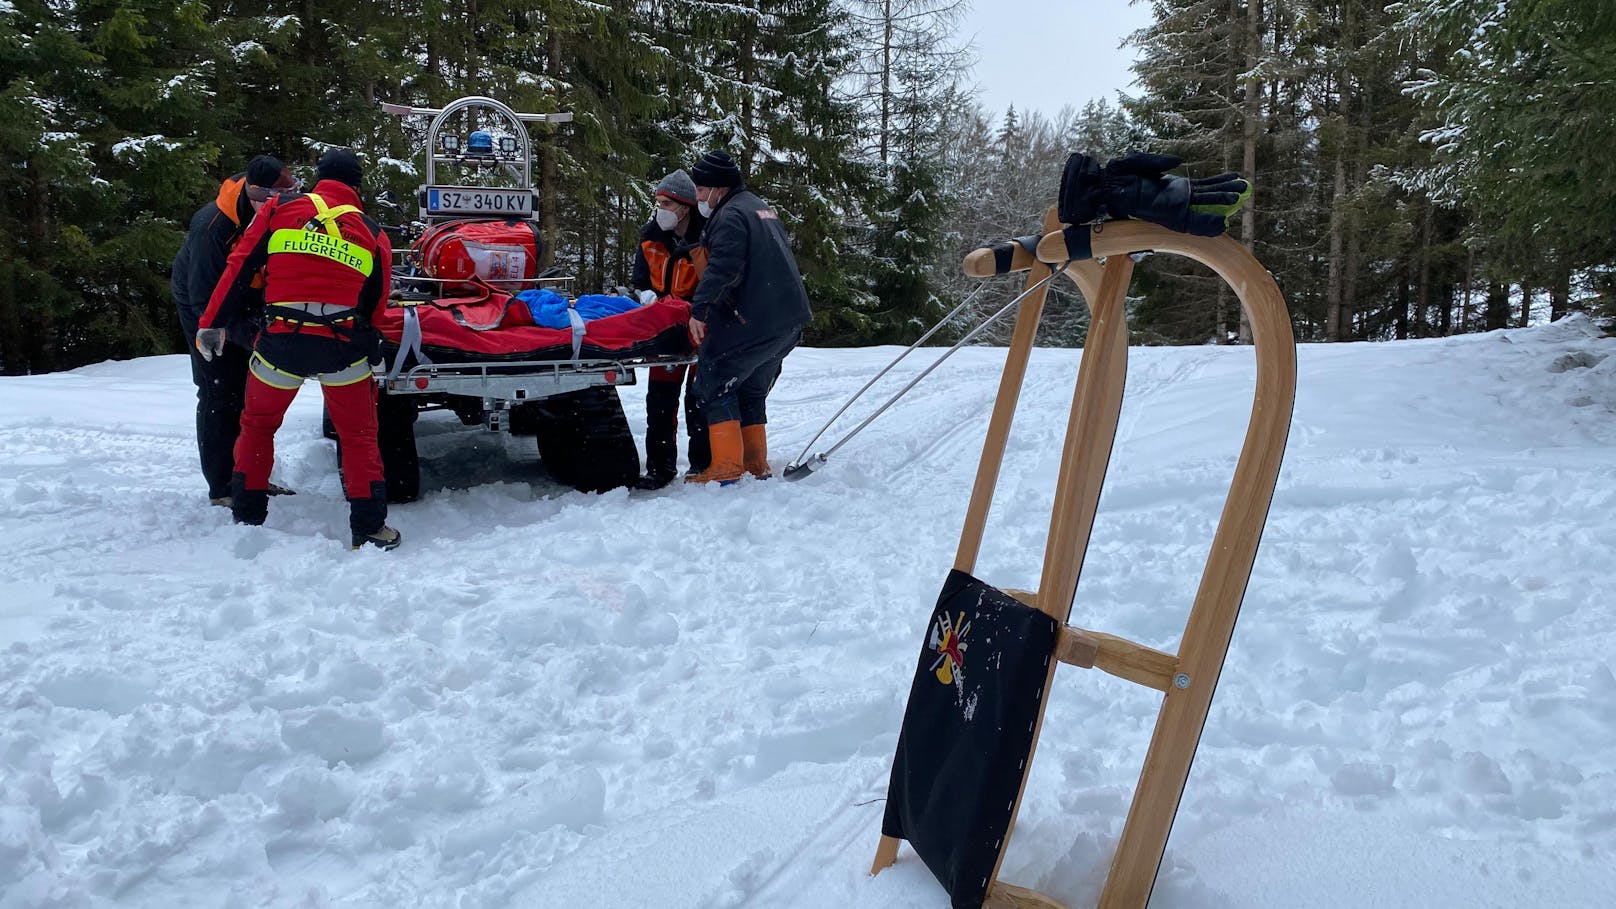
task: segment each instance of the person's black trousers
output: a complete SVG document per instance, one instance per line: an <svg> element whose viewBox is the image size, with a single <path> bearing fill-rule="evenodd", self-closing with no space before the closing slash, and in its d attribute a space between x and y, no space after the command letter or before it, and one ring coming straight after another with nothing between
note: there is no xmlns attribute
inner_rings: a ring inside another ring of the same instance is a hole
<svg viewBox="0 0 1616 909"><path fill-rule="evenodd" d="M748 342L742 345L715 350L705 348L701 351L692 388L698 406L708 425L738 420L742 426L767 424L766 398L781 373L783 360L801 340L801 328L797 327L784 334Z"/></svg>
<svg viewBox="0 0 1616 909"><path fill-rule="evenodd" d="M232 343L226 343L223 352L210 361L204 360L192 342L189 347L193 381L197 388L196 435L201 467L210 499L230 496L234 459L233 450L240 428L240 418L244 404L250 352Z"/></svg>
<svg viewBox="0 0 1616 909"><path fill-rule="evenodd" d="M654 369L647 386L646 476L657 480L669 481L677 475L677 431L679 419L681 385L685 386L684 411L687 433L687 456L693 472L698 472L709 467L711 458L706 432L706 424L696 404L692 386L694 376L687 376L685 367L677 367L660 374Z"/></svg>

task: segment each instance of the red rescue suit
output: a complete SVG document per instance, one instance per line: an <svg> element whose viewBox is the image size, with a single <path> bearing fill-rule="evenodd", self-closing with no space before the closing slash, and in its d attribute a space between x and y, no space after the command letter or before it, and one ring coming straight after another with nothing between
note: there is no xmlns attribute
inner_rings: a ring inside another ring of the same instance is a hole
<svg viewBox="0 0 1616 909"><path fill-rule="evenodd" d="M377 440L376 389L370 365L379 354L380 336L371 326L371 316L390 294L391 247L384 232L363 213L356 190L342 182L323 179L305 196L280 195L263 206L237 245L201 319L200 328L229 325L237 318L254 278L262 269L266 319L254 346L240 432L234 452L233 509L237 522L261 524L267 512L266 490L273 461L273 436L305 378L318 378L339 442L344 487L351 506L350 522L355 535L376 532L386 521L385 488Z"/></svg>

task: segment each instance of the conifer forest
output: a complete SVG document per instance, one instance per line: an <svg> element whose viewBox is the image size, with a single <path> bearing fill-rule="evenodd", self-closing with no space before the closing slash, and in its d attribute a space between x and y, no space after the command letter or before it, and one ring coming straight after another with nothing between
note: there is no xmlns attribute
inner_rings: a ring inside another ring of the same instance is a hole
<svg viewBox="0 0 1616 909"><path fill-rule="evenodd" d="M962 0L180 0L0 0L0 373L27 374L184 349L167 275L192 213L256 153L279 156L307 181L325 148L350 145L365 163L368 208L382 223L407 219L419 181L420 123L383 113L383 101L430 107L476 93L528 112L571 111L573 122L531 127L547 261L575 273L580 292L607 291L626 280L656 180L713 148L727 148L789 229L816 313L805 343L822 346L911 343L976 287L959 269L962 254L988 242L1036 231L1072 150L1105 158L1141 149L1180 155L1192 177L1239 170L1256 190L1229 230L1273 272L1289 301L1299 341L1325 342L1430 337L1516 326L1580 309L1610 314L1616 277L1616 169L1616 2L1596 0L1142 0L1153 21L1126 40L1137 56L1134 85L1119 95L1072 84L1070 105L1057 111L989 110L977 96ZM1143 262L1129 302L1133 344L1241 343L1239 308L1223 284L1190 262L1155 256ZM1087 327L1083 308L1066 289L1052 301L1040 344L1080 347ZM935 340L950 341L1005 299L990 295Z"/></svg>

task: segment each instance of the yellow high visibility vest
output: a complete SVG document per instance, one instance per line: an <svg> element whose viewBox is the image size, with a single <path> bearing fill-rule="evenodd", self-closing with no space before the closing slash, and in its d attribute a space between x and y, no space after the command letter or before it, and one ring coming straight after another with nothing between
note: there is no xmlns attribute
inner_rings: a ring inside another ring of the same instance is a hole
<svg viewBox="0 0 1616 909"><path fill-rule="evenodd" d="M283 228L272 232L268 248L269 254L286 253L298 253L318 256L348 266L368 279L374 268L374 256L372 250L344 239L336 222L337 217L347 213L357 213L361 211L357 206L347 205L330 208L319 194L310 193L305 196L314 203L317 211L315 218L323 228L324 233L300 228Z"/></svg>

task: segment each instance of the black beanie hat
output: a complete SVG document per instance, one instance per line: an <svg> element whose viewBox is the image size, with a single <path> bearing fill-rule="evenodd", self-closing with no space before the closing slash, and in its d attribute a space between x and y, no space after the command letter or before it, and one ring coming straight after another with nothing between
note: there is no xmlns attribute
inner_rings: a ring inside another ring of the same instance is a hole
<svg viewBox="0 0 1616 909"><path fill-rule="evenodd" d="M714 150L706 154L691 170L691 176L696 186L717 187L736 187L741 185L743 181L739 167L727 152L720 150Z"/></svg>
<svg viewBox="0 0 1616 909"><path fill-rule="evenodd" d="M269 155L259 155L252 159L247 168L246 175L247 183L252 186L281 189L288 188L295 182L284 164L278 159Z"/></svg>
<svg viewBox="0 0 1616 909"><path fill-rule="evenodd" d="M360 163L353 150L343 148L333 148L323 155L317 164L317 180L336 180L357 189L361 185L362 171Z"/></svg>
<svg viewBox="0 0 1616 909"><path fill-rule="evenodd" d="M295 191L300 185L288 168L277 158L267 155L259 155L252 159L246 171L246 195L254 201L265 201L279 191Z"/></svg>

